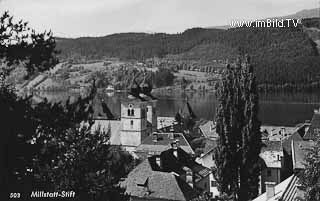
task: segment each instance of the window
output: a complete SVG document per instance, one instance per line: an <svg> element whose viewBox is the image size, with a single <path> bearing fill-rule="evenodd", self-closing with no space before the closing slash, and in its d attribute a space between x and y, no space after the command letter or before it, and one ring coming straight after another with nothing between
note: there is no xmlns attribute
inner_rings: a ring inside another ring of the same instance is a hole
<svg viewBox="0 0 320 201"><path fill-rule="evenodd" d="M131 120L130 123L131 128L133 128L133 120Z"/></svg>
<svg viewBox="0 0 320 201"><path fill-rule="evenodd" d="M272 174L271 170L269 168L267 171L267 176L269 176L269 178Z"/></svg>
<svg viewBox="0 0 320 201"><path fill-rule="evenodd" d="M128 116L134 116L134 109L128 109L128 110L127 113L128 111Z"/></svg>

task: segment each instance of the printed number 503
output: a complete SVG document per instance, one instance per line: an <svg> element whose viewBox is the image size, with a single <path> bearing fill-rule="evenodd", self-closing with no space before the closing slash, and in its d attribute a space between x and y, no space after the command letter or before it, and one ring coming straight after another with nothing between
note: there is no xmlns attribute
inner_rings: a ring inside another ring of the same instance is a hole
<svg viewBox="0 0 320 201"><path fill-rule="evenodd" d="M20 193L10 193L10 198L20 198Z"/></svg>

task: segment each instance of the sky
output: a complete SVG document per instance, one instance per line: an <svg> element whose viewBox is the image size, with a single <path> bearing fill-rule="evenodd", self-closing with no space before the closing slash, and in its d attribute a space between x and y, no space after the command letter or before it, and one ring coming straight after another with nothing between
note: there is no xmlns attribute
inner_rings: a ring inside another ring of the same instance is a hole
<svg viewBox="0 0 320 201"><path fill-rule="evenodd" d="M289 15L301 10L306 9L315 8L319 6L319 0L213 0L0 0L0 12L7 10L17 19L22 19L29 22L29 25L38 31L48 30L52 30L54 35L65 37L96 36L102 36L114 33L127 32L158 32L175 33L182 32L186 29L194 27L208 27L222 25L228 25L232 20L261 19L269 17Z"/></svg>

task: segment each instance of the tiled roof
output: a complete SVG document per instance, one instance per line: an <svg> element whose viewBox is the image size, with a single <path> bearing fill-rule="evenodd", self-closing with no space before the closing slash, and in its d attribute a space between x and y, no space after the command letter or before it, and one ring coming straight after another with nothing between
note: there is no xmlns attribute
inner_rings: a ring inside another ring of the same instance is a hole
<svg viewBox="0 0 320 201"><path fill-rule="evenodd" d="M209 121L204 124L200 125L199 128L203 134L205 136L203 137L210 138L218 138L218 134L216 132L215 126L213 121Z"/></svg>
<svg viewBox="0 0 320 201"><path fill-rule="evenodd" d="M318 134L320 134L320 115L319 111L316 110L313 116L311 121L311 125L307 132L303 138L305 140L315 140Z"/></svg>
<svg viewBox="0 0 320 201"><path fill-rule="evenodd" d="M280 141L269 141L269 140L264 142L264 146L262 147L261 152L259 155L264 161L267 167L274 168L281 168L281 159L283 156L283 152L282 148L281 143Z"/></svg>
<svg viewBox="0 0 320 201"><path fill-rule="evenodd" d="M307 150L314 146L314 142L310 141L292 141L291 145L292 147L292 153L293 169L304 169L305 158Z"/></svg>
<svg viewBox="0 0 320 201"><path fill-rule="evenodd" d="M159 199L168 200L187 201L192 199L196 197L197 193L186 183L178 177L172 173L157 171L152 170L152 168L148 159L146 159L140 164L132 171L128 175L128 176L120 185L126 189L126 193L132 196L148 199Z"/></svg>
<svg viewBox="0 0 320 201"><path fill-rule="evenodd" d="M154 141L154 134L152 134L144 139L142 143L136 148L136 152L155 152L155 154L162 152L171 148L171 143L176 140L179 140L179 145L182 149L188 153L193 154L194 154L194 152L191 147L182 133L156 133L157 137L157 141ZM170 135L171 136L174 135L174 139L170 139Z"/></svg>

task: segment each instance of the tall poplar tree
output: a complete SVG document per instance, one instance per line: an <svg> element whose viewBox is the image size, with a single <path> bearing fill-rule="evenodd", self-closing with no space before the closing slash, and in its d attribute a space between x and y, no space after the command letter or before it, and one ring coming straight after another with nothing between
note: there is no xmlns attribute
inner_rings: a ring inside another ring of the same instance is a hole
<svg viewBox="0 0 320 201"><path fill-rule="evenodd" d="M216 122L217 123L216 130L219 135L218 145L215 151L215 158L216 168L215 175L219 185L220 192L227 195L232 196L234 200L241 201L246 201L256 197L258 193L260 169L259 162L259 155L262 144L261 139L260 127L261 123L258 119L258 96L255 78L249 56L246 56L244 63L239 56L235 66L228 65L217 92L217 96L219 101L219 105L217 109Z"/></svg>

